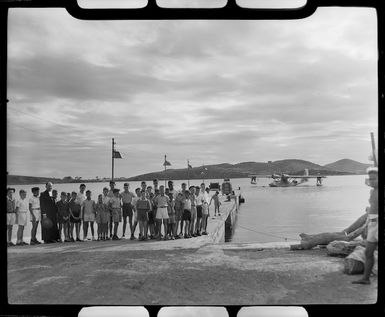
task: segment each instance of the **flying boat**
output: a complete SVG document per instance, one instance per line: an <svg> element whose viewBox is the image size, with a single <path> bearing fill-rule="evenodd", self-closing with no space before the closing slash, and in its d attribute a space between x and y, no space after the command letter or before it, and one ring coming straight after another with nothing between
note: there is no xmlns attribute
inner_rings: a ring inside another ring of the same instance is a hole
<svg viewBox="0 0 385 317"><path fill-rule="evenodd" d="M320 175L309 175L308 169L305 169L304 175L291 175L284 173L274 173L271 175L259 175L253 174L249 176L253 185L257 184L257 178L271 178L274 180L268 185L271 187L292 187L308 182L309 179L316 179L316 186L322 186L322 179L327 177Z"/></svg>

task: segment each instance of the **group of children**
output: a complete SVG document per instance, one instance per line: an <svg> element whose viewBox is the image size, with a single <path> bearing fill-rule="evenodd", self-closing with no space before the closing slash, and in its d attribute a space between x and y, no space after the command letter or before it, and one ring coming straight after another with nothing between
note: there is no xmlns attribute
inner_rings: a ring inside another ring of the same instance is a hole
<svg viewBox="0 0 385 317"><path fill-rule="evenodd" d="M153 179L153 186L147 186L145 181L141 182L141 187L137 188L134 193L130 192L128 183L124 183L124 191L115 188L115 183L111 180L109 189L105 187L102 194L98 195L97 201L93 200L91 191L86 189L86 184L80 184L80 191L71 193L62 192L59 200L56 189L49 192L54 202L56 219L51 219L51 225L57 226L59 237L58 242L71 242L89 240L119 240L125 237L127 222L130 228L131 240L137 239L134 234L139 223L139 240L159 239L169 240L207 235L207 220L209 216L209 207L213 201L215 209L214 215L219 215L220 204L218 191L210 198L208 189L203 182L200 187L191 185L187 190L187 186L184 182L179 191L175 190L172 181L168 181L168 187L158 185L158 179ZM15 192L14 188L7 188L7 222L8 246L15 245L11 242L13 225L18 224L16 245L28 245L23 239L24 228L27 224L29 213L32 224L30 245L40 244L36 237L39 221L44 226L48 213L41 209L39 197L39 187L32 187L33 196L29 199L25 198L27 193L23 189L19 191L20 198L14 198ZM123 221L123 233L120 239L117 234L119 223ZM97 239L95 238L94 223L97 222ZM46 183L47 191L52 188L52 184ZM83 239L80 238L80 230L83 225ZM88 239L88 228L90 228L92 237Z"/></svg>

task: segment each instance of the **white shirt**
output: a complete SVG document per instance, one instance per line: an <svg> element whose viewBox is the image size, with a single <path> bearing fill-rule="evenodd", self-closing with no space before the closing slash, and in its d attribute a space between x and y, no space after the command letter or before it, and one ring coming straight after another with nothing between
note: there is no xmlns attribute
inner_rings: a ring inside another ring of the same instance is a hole
<svg viewBox="0 0 385 317"><path fill-rule="evenodd" d="M16 208L19 208L18 212L28 212L29 210L28 200L25 198L26 199L21 199L21 198L16 200Z"/></svg>
<svg viewBox="0 0 385 317"><path fill-rule="evenodd" d="M111 196L110 198L107 194L105 197L104 193L102 197L103 204L107 205L109 202L111 198Z"/></svg>
<svg viewBox="0 0 385 317"><path fill-rule="evenodd" d="M78 201L80 205L86 200L86 197L84 193L79 192L77 195L77 196L76 200Z"/></svg>
<svg viewBox="0 0 385 317"><path fill-rule="evenodd" d="M201 206L203 203L204 202L206 201L206 197L205 196L206 192L199 191L199 193L197 197L196 198L196 206Z"/></svg>
<svg viewBox="0 0 385 317"><path fill-rule="evenodd" d="M40 201L39 197L32 196L29 200L29 204L31 204L33 210L36 209L40 209Z"/></svg>

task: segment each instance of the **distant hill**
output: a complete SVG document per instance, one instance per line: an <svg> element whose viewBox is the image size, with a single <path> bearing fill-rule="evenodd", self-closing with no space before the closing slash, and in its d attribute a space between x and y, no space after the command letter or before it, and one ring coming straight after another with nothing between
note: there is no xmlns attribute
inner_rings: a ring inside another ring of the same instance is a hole
<svg viewBox="0 0 385 317"><path fill-rule="evenodd" d="M367 168L372 165L370 164L365 164L349 159L343 159L336 161L336 162L325 165L324 166L325 169L336 171L345 172L355 174L365 174Z"/></svg>
<svg viewBox="0 0 385 317"><path fill-rule="evenodd" d="M16 175L7 175L7 184L10 185L29 184L44 184L48 182L58 183L63 181L62 179L45 177L22 176Z"/></svg>
<svg viewBox="0 0 385 317"><path fill-rule="evenodd" d="M182 169L169 169L166 171L147 173L128 178L127 181L151 180L155 178L162 179L187 179L188 177L191 179L203 179L202 171L204 174L204 178L208 179L211 178L215 179L232 178L244 178L251 174L264 175L270 175L273 173L285 173L297 175L303 175L305 169L309 169L309 174L332 175L342 175L359 174L361 170L339 170L319 165L308 161L295 159L288 159L271 162L245 162L234 164L225 163L213 165L202 166L193 168L188 171L186 168ZM364 165L366 164L355 162Z"/></svg>
<svg viewBox="0 0 385 317"><path fill-rule="evenodd" d="M274 173L284 173L296 175L303 175L305 169L308 169L310 175L341 175L362 174L366 174L366 168L371 164L364 164L349 159L345 159L322 166L308 161L295 159L282 160L265 162L245 162L234 164L225 163L195 167L191 169L169 169L162 171L148 173L126 178L121 177L115 180L122 181L149 181L157 178L161 180L166 179L204 179L243 178L249 177L250 174L265 175L270 175ZM43 184L49 181L56 183L64 183L71 182L75 183L84 182L94 182L101 181L106 182L107 180L94 179L70 180L54 178L8 175L8 185L25 184Z"/></svg>

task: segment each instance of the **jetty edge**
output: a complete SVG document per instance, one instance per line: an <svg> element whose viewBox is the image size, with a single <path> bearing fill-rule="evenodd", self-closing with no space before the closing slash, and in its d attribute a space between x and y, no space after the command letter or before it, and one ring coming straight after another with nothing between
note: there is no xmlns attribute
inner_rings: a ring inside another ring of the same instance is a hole
<svg viewBox="0 0 385 317"><path fill-rule="evenodd" d="M226 222L233 221L239 206L237 193L228 201L221 196L221 216L212 220L212 211L208 224L208 235L195 238L164 241L132 241L128 240L75 243L62 243L8 248L8 300L10 304L132 305L282 305L305 304L374 304L377 300L377 279L372 279L372 284L364 288L350 283L357 277L343 274L343 258L329 257L325 249L316 249L297 252L290 251L288 242L270 243L224 243L226 228Z"/></svg>

